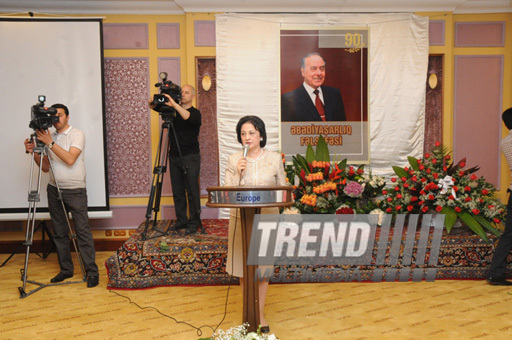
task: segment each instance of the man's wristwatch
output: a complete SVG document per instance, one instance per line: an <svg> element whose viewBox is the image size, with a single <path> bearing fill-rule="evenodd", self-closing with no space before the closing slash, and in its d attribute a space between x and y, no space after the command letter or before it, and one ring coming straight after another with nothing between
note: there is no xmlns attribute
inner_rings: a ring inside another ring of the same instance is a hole
<svg viewBox="0 0 512 340"><path fill-rule="evenodd" d="M51 150L54 145L55 143L53 140L52 143L51 142L48 146L49 150L50 148Z"/></svg>

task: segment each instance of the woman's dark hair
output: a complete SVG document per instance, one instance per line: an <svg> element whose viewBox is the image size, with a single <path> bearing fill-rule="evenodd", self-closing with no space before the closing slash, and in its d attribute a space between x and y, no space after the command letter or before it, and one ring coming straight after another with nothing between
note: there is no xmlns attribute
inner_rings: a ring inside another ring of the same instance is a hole
<svg viewBox="0 0 512 340"><path fill-rule="evenodd" d="M241 128L245 123L249 123L253 124L256 130L259 131L260 135L262 139L260 141L260 147L265 147L267 139L267 137L264 123L259 117L255 116L246 116L241 118L237 124L236 129L238 142L242 145L241 132Z"/></svg>
<svg viewBox="0 0 512 340"><path fill-rule="evenodd" d="M62 104L56 103L58 104L54 104L50 107L58 109L59 108L64 110L67 117L68 115L69 117L69 111L67 107L68 106L66 106Z"/></svg>
<svg viewBox="0 0 512 340"><path fill-rule="evenodd" d="M502 119L504 123L509 130L512 130L512 107L510 108L509 108L502 113Z"/></svg>

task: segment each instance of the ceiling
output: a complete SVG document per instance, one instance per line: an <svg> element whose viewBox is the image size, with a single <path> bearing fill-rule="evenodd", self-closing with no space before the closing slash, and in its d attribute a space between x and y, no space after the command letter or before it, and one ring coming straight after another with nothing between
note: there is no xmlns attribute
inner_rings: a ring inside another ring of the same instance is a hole
<svg viewBox="0 0 512 340"><path fill-rule="evenodd" d="M145 1L127 0L0 0L0 15L17 13L52 14L60 15L65 14L134 14L147 15L160 14L164 15L197 12L237 12L260 13L304 13L343 12L348 13L405 12L452 12L456 14L473 13L512 13L512 0L149 0Z"/></svg>

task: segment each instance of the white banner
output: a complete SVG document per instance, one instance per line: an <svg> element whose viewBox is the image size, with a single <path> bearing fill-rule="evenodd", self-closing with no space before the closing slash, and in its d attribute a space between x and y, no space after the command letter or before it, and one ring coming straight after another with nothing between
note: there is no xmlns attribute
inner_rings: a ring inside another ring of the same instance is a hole
<svg viewBox="0 0 512 340"><path fill-rule="evenodd" d="M314 29L341 26L370 27L369 78L369 110L368 119L370 135L370 166L373 174L389 177L393 175L391 165L405 166L407 162L407 156L421 157L423 149L425 106L425 88L428 64L429 43L428 38L428 18L410 14L240 14L227 13L216 16L217 66L217 117L219 141L219 167L222 185L228 155L240 150L241 146L237 141L235 127L239 119L246 115L257 115L265 122L267 131L267 148L279 152L280 106L279 37L280 29L299 26Z"/></svg>

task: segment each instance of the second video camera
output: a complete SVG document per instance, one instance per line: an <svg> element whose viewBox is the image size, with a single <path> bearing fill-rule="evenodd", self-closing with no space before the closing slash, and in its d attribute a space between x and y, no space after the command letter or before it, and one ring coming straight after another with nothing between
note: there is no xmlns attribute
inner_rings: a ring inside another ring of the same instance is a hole
<svg viewBox="0 0 512 340"><path fill-rule="evenodd" d="M57 108L49 108L44 106L46 99L45 95L38 95L38 104L31 106L31 120L29 124L29 127L35 130L38 129L42 130L46 130L52 126L59 121L59 117L55 115L57 114Z"/></svg>
<svg viewBox="0 0 512 340"><path fill-rule="evenodd" d="M162 116L169 116L169 118L175 118L175 109L165 104L170 100L163 94L169 95L176 103L180 104L182 96L181 90L180 86L167 79L167 72L162 72L158 75L162 81L154 85L160 88L160 94L155 94L153 98L152 107L155 111L162 113Z"/></svg>

